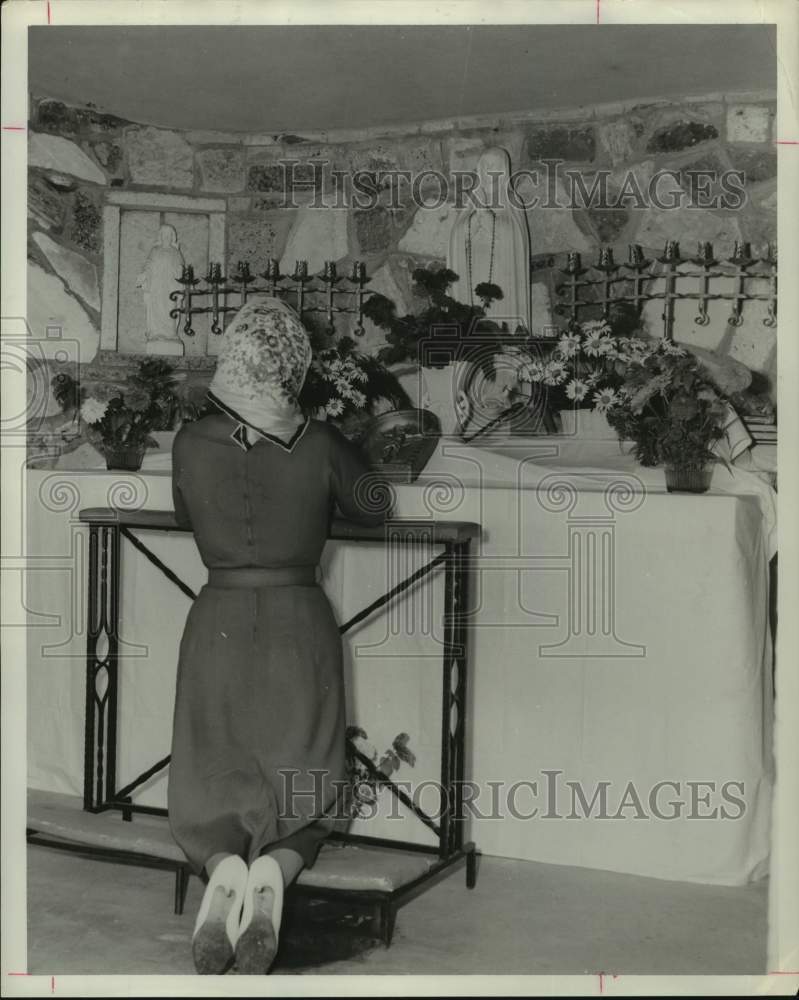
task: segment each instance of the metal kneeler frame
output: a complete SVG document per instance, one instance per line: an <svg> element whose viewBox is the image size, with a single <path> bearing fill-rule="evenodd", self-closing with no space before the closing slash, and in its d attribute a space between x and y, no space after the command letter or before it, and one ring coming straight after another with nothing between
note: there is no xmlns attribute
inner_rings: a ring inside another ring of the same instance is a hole
<svg viewBox="0 0 799 1000"><path fill-rule="evenodd" d="M352 889L293 884L289 892L321 898L346 898L379 906L381 938L389 946L398 908L465 861L467 888L475 887L478 856L473 842L464 842L463 794L466 718L469 557L470 542L480 535L480 525L470 522L422 520L393 520L374 528L334 519L329 536L333 540L441 547L438 554L338 628L342 635L426 577L444 568L444 637L442 653L441 767L442 811L437 823L353 746L351 750L381 785L385 785L437 838L435 845L335 832L329 838L349 844L408 851L436 857L425 871L405 884L392 889ZM191 531L177 524L173 511L125 511L112 508L86 508L78 516L89 528L88 606L83 807L90 814L119 809L124 820L132 821L134 812L166 816L167 809L133 803L132 792L168 765L170 757L162 758L122 788L117 787L117 756L119 623L122 538L126 539L192 601L197 595L134 533L135 529L151 531ZM28 842L75 851L99 859L176 871L175 912L182 914L190 871L188 864L148 855L51 839L33 829L28 830Z"/></svg>

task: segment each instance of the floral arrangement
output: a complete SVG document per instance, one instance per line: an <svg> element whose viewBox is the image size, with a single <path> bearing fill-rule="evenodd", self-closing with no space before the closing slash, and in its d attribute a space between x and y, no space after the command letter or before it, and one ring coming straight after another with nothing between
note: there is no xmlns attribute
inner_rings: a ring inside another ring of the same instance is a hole
<svg viewBox="0 0 799 1000"><path fill-rule="evenodd" d="M449 288L459 278L456 273L444 267L415 269L412 273L414 295L427 299L428 305L422 312L398 317L394 303L383 295L375 294L364 302L364 314L379 327L387 331L387 346L378 351L378 358L387 364L426 361L420 355L420 342L429 340L432 330L443 327L448 332L443 345L458 347L457 360L468 360L468 337L479 330L496 329L495 325L486 320L486 311L492 301L503 299L503 292L497 285L485 282L477 285L474 291L482 305L467 305L456 300L448 294ZM445 367L449 360L445 357L430 363L432 367Z"/></svg>
<svg viewBox="0 0 799 1000"><path fill-rule="evenodd" d="M158 447L151 435L153 431L171 428L181 409L181 401L176 391L177 381L173 376L173 367L160 359L149 359L139 364L138 370L128 375L121 384L96 383L89 393L69 375L61 373L53 379L54 396L65 409L74 409L75 417L86 427L88 439L106 452L117 450L144 450L150 446Z"/></svg>
<svg viewBox="0 0 799 1000"><path fill-rule="evenodd" d="M333 344L325 342L312 335L313 359L300 396L300 404L306 413L313 416L323 416L338 424L347 436L356 436L373 414L381 400L396 410L411 406L409 397L396 378L379 359L357 352L355 343L351 338L343 337Z"/></svg>
<svg viewBox="0 0 799 1000"><path fill-rule="evenodd" d="M695 470L702 469L715 457L712 446L724 436L724 424L729 404L694 356L679 346L662 339L656 346L645 345L646 349L636 356L616 361L616 368L624 382L606 411L608 421L621 438L632 441L636 458L644 466L662 465Z"/></svg>
<svg viewBox="0 0 799 1000"><path fill-rule="evenodd" d="M353 818L367 818L373 815L381 776L388 778L406 762L411 767L415 766L415 756L408 746L409 736L405 733L397 734L391 746L380 756L376 748L369 742L366 732L358 726L349 726L346 730L346 763L349 781L345 806L349 815Z"/></svg>
<svg viewBox="0 0 799 1000"><path fill-rule="evenodd" d="M550 406L555 409L588 408L606 414L620 399L619 393L623 386L627 364L645 356L650 349L648 342L635 336L615 336L612 324L603 318L573 325L560 335L546 359L532 359L519 371L522 380L541 385L546 388Z"/></svg>

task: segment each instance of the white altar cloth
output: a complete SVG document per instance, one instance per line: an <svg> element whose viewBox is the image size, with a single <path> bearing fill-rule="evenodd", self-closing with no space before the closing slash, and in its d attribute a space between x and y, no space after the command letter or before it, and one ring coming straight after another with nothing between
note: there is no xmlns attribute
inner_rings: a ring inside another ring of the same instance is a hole
<svg viewBox="0 0 799 1000"><path fill-rule="evenodd" d="M547 440L510 441L487 451L444 440L417 484L397 487L398 515L480 521L485 531L476 558L469 689L471 810L470 835L485 854L733 886L765 874L768 860L771 777L771 647L768 626L768 559L774 547L773 494L758 478L719 469L708 495L666 494L662 470L641 470L616 448L587 465L578 442L542 457ZM85 528L77 523L78 509L91 506L171 508L168 473L29 471L28 477L29 785L39 789L79 793L83 765ZM440 584L433 601L420 586L393 611L363 623L347 641L349 721L361 725L381 752L401 730L408 733L418 763L398 772L425 808L434 809L441 725ZM119 763L120 786L168 752L177 648L189 601L123 541ZM329 544L324 561L325 587L341 620L350 616L417 565L422 555L387 553L385 546ZM144 539L196 591L206 577L191 537L170 533ZM391 819L391 797L383 795L378 817L356 824L358 831L430 842L429 833L406 815ZM163 805L167 778L160 776L136 798L142 803Z"/></svg>

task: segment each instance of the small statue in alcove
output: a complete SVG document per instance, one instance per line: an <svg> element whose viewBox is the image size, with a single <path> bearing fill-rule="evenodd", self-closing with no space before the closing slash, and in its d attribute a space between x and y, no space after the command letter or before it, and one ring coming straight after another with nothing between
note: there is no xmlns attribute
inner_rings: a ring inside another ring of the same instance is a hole
<svg viewBox="0 0 799 1000"><path fill-rule="evenodd" d="M137 279L136 287L142 289L146 314L146 354L184 356L184 346L178 335L179 317L170 317L170 312L175 306L169 296L178 286L177 282L182 273L184 259L179 247L177 233L173 226L164 223L159 230L158 240L150 252L142 272Z"/></svg>

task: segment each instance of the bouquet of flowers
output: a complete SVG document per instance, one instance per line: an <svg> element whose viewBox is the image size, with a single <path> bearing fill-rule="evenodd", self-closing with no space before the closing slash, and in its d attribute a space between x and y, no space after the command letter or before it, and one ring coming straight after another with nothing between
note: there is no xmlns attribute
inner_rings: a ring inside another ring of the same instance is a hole
<svg viewBox="0 0 799 1000"><path fill-rule="evenodd" d="M367 732L356 726L349 726L346 730L346 762L349 780L345 803L348 814L354 818L368 818L374 811L381 775L388 778L405 763L415 767L415 756L408 746L409 736L405 733L397 734L390 747L379 757L376 749L368 740Z"/></svg>
<svg viewBox="0 0 799 1000"><path fill-rule="evenodd" d="M158 447L157 441L151 436L153 431L169 428L180 411L181 403L175 389L177 382L173 377L173 369L168 363L155 359L142 361L137 370L129 375L120 384L96 383L89 392L66 375L59 375L53 387L62 406L75 406L75 416L85 428L88 439L105 454L110 467L139 468L146 447ZM115 460L122 452L129 456L119 462Z"/></svg>
<svg viewBox="0 0 799 1000"><path fill-rule="evenodd" d="M712 446L724 436L725 419L729 411L728 401L709 378L696 358L678 345L662 340L636 357L616 363L624 383L607 411L608 421L621 438L633 441L635 457L643 466L664 466L693 470L703 469L715 456Z"/></svg>
<svg viewBox="0 0 799 1000"><path fill-rule="evenodd" d="M520 373L523 380L542 386L546 389L550 404L554 409L589 408L605 414L618 402L627 364L645 355L649 349L646 341L636 337L616 337L608 320L595 320L573 326L561 335L546 359L531 359Z"/></svg>
<svg viewBox="0 0 799 1000"><path fill-rule="evenodd" d="M410 406L409 398L397 379L378 359L355 351L355 342L345 336L335 344L315 348L311 365L300 395L300 404L305 412L312 415L322 415L340 425L344 433L353 434L355 428L360 427L371 417L379 401L387 401L395 410Z"/></svg>

